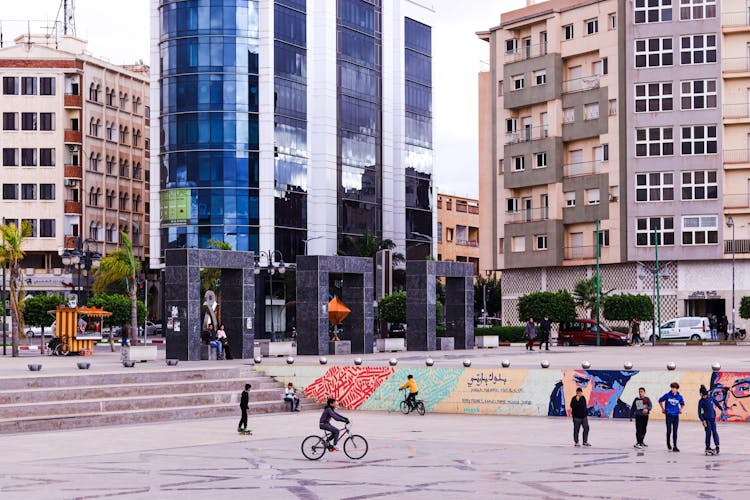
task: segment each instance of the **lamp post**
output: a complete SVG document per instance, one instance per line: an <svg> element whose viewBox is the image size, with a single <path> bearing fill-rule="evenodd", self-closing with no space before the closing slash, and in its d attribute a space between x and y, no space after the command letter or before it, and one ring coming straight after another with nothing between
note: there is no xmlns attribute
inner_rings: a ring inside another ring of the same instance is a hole
<svg viewBox="0 0 750 500"><path fill-rule="evenodd" d="M2 269L2 298L0 301L2 304L2 325L3 347L3 356L7 356L6 344L7 336L6 313L6 264L7 263L3 262ZM6 221L5 217L2 217L2 225L5 225Z"/></svg>
<svg viewBox="0 0 750 500"><path fill-rule="evenodd" d="M263 270L267 272L269 279L269 289L271 308L271 342L275 341L274 307L273 286L273 275L277 272L282 275L286 272L286 264L284 263L283 254L277 250L259 251L255 262L253 271L256 276L260 275ZM264 256L266 257L266 265L260 265L260 258ZM277 254L279 257L279 264L275 266L273 260Z"/></svg>
<svg viewBox="0 0 750 500"><path fill-rule="evenodd" d="M317 236L310 238L301 240L304 244L304 251L303 255L307 256L308 248L308 243L315 240L324 238L324 236L320 235L321 236Z"/></svg>
<svg viewBox="0 0 750 500"><path fill-rule="evenodd" d="M596 234L595 232L596 239L596 322L597 328L596 345L600 347L601 339L600 315L601 295L601 287L600 264L600 219L596 218Z"/></svg>
<svg viewBox="0 0 750 500"><path fill-rule="evenodd" d="M84 306L87 304L87 294L88 284L82 285L82 276L86 276L86 283L88 281L91 270L99 267L101 259L101 255L95 250L91 250L91 244L96 241L88 239L82 242L79 237L73 250L67 249L62 253L62 260L63 264L77 270L77 284L74 288L79 296L79 305Z"/></svg>
<svg viewBox="0 0 750 500"><path fill-rule="evenodd" d="M727 220L727 226L732 229L732 303L731 307L732 321L732 339L735 340L735 333L736 329L735 322L735 226L732 215L730 215Z"/></svg>

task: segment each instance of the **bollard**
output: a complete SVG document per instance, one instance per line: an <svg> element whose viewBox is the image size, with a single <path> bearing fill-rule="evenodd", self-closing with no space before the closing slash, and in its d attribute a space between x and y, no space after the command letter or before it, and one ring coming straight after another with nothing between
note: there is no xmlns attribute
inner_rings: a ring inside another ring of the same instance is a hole
<svg viewBox="0 0 750 500"><path fill-rule="evenodd" d="M261 356L258 356L254 357L254 363L257 364L261 364L262 360L262 358Z"/></svg>
<svg viewBox="0 0 750 500"><path fill-rule="evenodd" d="M169 366L177 366L179 360L175 358L168 358L170 359L166 359L166 364Z"/></svg>
<svg viewBox="0 0 750 500"><path fill-rule="evenodd" d="M363 364L361 363L363 362L361 358L355 358L354 360L354 364L358 366Z"/></svg>
<svg viewBox="0 0 750 500"><path fill-rule="evenodd" d="M42 365L40 364L28 364L27 366L30 371L39 371L42 369Z"/></svg>
<svg viewBox="0 0 750 500"><path fill-rule="evenodd" d="M321 356L319 359L319 363L322 365L328 364L327 363L327 358L325 356Z"/></svg>
<svg viewBox="0 0 750 500"><path fill-rule="evenodd" d="M463 360L463 366L467 368L471 366L472 361L468 358Z"/></svg>
<svg viewBox="0 0 750 500"><path fill-rule="evenodd" d="M505 359L501 361L501 366L505 368L509 368L511 364L509 360Z"/></svg>
<svg viewBox="0 0 750 500"><path fill-rule="evenodd" d="M90 368L90 363L88 362L78 362L77 365L78 369L85 370Z"/></svg>
<svg viewBox="0 0 750 500"><path fill-rule="evenodd" d="M714 362L711 367L713 372L718 372L721 370L721 366L719 362Z"/></svg>
<svg viewBox="0 0 750 500"><path fill-rule="evenodd" d="M582 368L586 370L590 369L591 365L591 363L590 362L586 360L581 363Z"/></svg>
<svg viewBox="0 0 750 500"><path fill-rule="evenodd" d="M544 370L545 369L549 368L550 364L550 363L547 359L541 361L541 366Z"/></svg>
<svg viewBox="0 0 750 500"><path fill-rule="evenodd" d="M288 365L292 365L293 364L295 360L294 357L290 356L286 358L286 362Z"/></svg>
<svg viewBox="0 0 750 500"><path fill-rule="evenodd" d="M670 371L672 371L676 369L676 363L674 362L669 362L667 365L667 369Z"/></svg>
<svg viewBox="0 0 750 500"><path fill-rule="evenodd" d="M434 365L434 360L431 358L427 358L425 361L426 366L431 367Z"/></svg>
<svg viewBox="0 0 750 500"><path fill-rule="evenodd" d="M389 361L389 365L392 366L396 366L398 362L399 361L395 358L390 358Z"/></svg>
<svg viewBox="0 0 750 500"><path fill-rule="evenodd" d="M633 363L628 361L629 362L625 362L623 366L625 370L632 370L633 368Z"/></svg>

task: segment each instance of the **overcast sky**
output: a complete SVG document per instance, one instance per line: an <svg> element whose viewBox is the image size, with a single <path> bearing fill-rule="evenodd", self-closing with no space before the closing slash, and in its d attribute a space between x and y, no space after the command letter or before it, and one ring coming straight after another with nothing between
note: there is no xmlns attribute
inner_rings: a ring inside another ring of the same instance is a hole
<svg viewBox="0 0 750 500"><path fill-rule="evenodd" d="M489 60L488 45L476 39L475 32L498 25L502 12L525 6L525 0L425 0L433 3L437 12L433 45L434 71L434 104L435 120L433 125L436 156L435 183L442 192L474 197L478 195L477 174L477 74L480 69L480 62ZM139 60L149 63L149 0L76 0L76 27L78 36L88 40L88 52L117 64L133 63ZM51 26L57 15L61 0L0 0L0 21L6 46L18 35L27 32L27 20L31 20L31 32L40 32L44 26Z"/></svg>

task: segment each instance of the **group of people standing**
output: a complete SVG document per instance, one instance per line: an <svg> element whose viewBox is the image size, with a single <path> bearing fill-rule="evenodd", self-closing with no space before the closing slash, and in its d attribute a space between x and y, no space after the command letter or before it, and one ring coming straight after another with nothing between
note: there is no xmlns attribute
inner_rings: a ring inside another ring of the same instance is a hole
<svg viewBox="0 0 750 500"><path fill-rule="evenodd" d="M724 315L718 317L714 314L709 314L708 318L709 320L709 325L711 336L711 340L719 340L719 335L722 335L724 340L729 340L728 327L728 318Z"/></svg>
<svg viewBox="0 0 750 500"><path fill-rule="evenodd" d="M533 317L529 318L529 319L524 330L523 337L527 339L526 349L533 351L533 346L538 335L539 338L539 349L541 350L543 345L547 345L545 350L549 350L549 344L551 329L551 322L548 316L546 314L541 322L540 321L538 328Z"/></svg>

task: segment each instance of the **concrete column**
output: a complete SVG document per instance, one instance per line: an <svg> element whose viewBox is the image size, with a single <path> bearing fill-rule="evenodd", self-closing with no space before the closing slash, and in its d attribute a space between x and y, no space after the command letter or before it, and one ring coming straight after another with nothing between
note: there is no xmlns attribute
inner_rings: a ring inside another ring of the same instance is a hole
<svg viewBox="0 0 750 500"><path fill-rule="evenodd" d="M431 261L412 260L407 262L406 270L407 302L407 350L429 351L436 349L436 309L435 262Z"/></svg>

